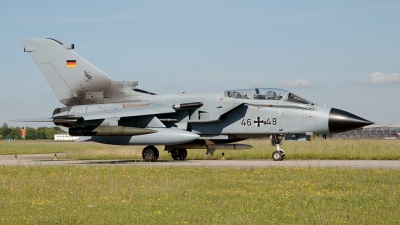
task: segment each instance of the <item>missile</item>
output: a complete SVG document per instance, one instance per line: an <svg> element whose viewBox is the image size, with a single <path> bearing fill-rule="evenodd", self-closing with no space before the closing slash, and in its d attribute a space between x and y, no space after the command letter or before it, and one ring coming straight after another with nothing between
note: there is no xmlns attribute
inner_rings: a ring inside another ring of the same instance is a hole
<svg viewBox="0 0 400 225"><path fill-rule="evenodd" d="M132 136L92 136L91 140L95 142L107 144L122 145L172 145L190 142L195 140L201 137L197 134L187 131L175 128L151 128L152 131L156 131L154 133Z"/></svg>
<svg viewBox="0 0 400 225"><path fill-rule="evenodd" d="M135 127L113 126L100 126L96 127L91 127L73 128L69 128L69 134L72 136L131 136L148 134L157 132L157 131L150 129L139 128Z"/></svg>

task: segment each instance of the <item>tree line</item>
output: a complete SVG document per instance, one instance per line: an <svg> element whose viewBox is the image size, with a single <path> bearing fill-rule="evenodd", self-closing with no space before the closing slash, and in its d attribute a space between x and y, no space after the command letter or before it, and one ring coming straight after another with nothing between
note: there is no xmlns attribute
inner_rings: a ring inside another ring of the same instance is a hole
<svg viewBox="0 0 400 225"><path fill-rule="evenodd" d="M11 139L20 140L24 139L27 140L50 140L54 139L54 134L59 133L65 133L65 131L61 129L61 128L57 126L48 128L49 127L41 127L34 129L36 128L27 127L26 130L26 134L25 139L21 137L22 133L22 129L19 127L9 127L7 123L4 123L2 127L0 127L0 140L3 140L11 138Z"/></svg>

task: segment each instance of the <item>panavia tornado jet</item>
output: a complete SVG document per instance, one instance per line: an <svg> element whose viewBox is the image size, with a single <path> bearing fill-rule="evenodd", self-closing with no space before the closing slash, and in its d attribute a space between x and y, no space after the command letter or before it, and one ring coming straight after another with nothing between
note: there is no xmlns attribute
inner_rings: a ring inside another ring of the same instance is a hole
<svg viewBox="0 0 400 225"><path fill-rule="evenodd" d="M206 149L206 155L213 154L216 149L249 149L250 145L234 143L250 138L260 138L271 137L271 144L277 148L272 154L272 159L277 161L285 159L285 151L280 148L283 137L287 140L310 140L310 136L316 134L327 134L345 131L373 124L367 120L342 110L317 105L287 90L271 88L254 88L203 93L188 93L161 95L138 89L138 81L116 81L74 52L74 44L64 44L54 39L46 38L28 38L21 40L25 46L24 51L29 53L60 101L65 107L55 109L51 117L42 119L33 119L28 121L52 122L56 125L68 127L70 135L81 136L78 140L89 140L100 143L116 145L146 145L142 152L143 159L154 161L158 159L159 153L155 145L164 145L174 160L184 160L187 156L187 149Z"/></svg>

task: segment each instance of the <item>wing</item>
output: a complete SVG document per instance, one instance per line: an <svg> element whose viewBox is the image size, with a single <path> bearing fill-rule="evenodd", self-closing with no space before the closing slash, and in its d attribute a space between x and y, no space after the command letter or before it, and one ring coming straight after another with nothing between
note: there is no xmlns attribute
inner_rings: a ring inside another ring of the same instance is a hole
<svg viewBox="0 0 400 225"><path fill-rule="evenodd" d="M169 113L175 113L176 111L170 106L162 104L150 104L152 105L127 108L116 109L101 111L91 112L77 113L74 115L67 115L72 116L78 119L81 118L85 120L93 120L113 118L130 117L153 115ZM66 117L61 116L59 117L53 117L56 119L63 119Z"/></svg>
<svg viewBox="0 0 400 225"><path fill-rule="evenodd" d="M45 118L36 118L22 119L18 119L12 121L19 122L62 122L75 121L79 119L75 116L71 115L73 116L60 116Z"/></svg>
<svg viewBox="0 0 400 225"><path fill-rule="evenodd" d="M175 113L176 111L170 106L162 104L151 104L151 105L135 107L125 108L118 108L109 110L105 110L89 112L81 112L75 110L71 110L67 112L55 114L53 117L45 118L41 118L19 119L13 121L20 122L55 122L53 123L62 122L75 122L79 120L83 120L87 121L94 120L102 120L112 118L117 118L142 116L162 114L169 113ZM75 111L72 114L71 111Z"/></svg>
<svg viewBox="0 0 400 225"><path fill-rule="evenodd" d="M176 127L187 129L189 123L210 123L225 120L227 114L244 103L239 102L217 101L207 101L201 102L155 103L145 102L106 104L80 105L56 109L52 117L44 118L21 119L14 121L21 122L52 122L58 125L66 127L95 127L103 125L108 126L120 126L145 128L160 127L166 127L165 124L170 123L167 126L171 127L171 122Z"/></svg>

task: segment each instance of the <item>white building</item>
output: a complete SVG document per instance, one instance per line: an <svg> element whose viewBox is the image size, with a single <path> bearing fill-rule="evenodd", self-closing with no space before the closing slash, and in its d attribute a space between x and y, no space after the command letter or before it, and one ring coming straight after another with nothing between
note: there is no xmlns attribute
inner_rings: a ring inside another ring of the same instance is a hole
<svg viewBox="0 0 400 225"><path fill-rule="evenodd" d="M59 134L55 134L54 136L54 140L57 141L73 141L79 138L79 136L70 136L69 134L65 133L61 133Z"/></svg>

